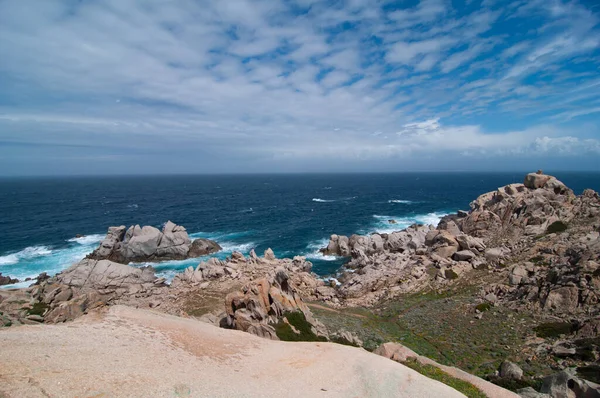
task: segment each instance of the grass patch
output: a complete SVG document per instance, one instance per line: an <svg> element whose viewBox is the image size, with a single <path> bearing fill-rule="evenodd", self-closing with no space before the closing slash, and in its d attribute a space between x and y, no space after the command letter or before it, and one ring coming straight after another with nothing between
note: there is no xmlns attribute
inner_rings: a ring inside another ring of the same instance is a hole
<svg viewBox="0 0 600 398"><path fill-rule="evenodd" d="M27 314L30 315L36 315L43 316L47 309L48 309L48 305L42 302L35 302L31 308L27 310Z"/></svg>
<svg viewBox="0 0 600 398"><path fill-rule="evenodd" d="M320 341L324 342L328 340L324 337L318 336L312 332L311 326L306 319L304 313L299 311L295 312L290 312L285 314L284 316L289 323L288 324L282 320L275 324L274 327L278 338L283 341ZM299 331L300 333L294 332L289 324Z"/></svg>
<svg viewBox="0 0 600 398"><path fill-rule="evenodd" d="M484 312L489 310L492 308L492 304L487 302L486 302L478 304L475 308L479 311L482 312Z"/></svg>
<svg viewBox="0 0 600 398"><path fill-rule="evenodd" d="M555 222L549 225L546 230L547 234L564 232L568 229L567 224L561 221L555 221Z"/></svg>
<svg viewBox="0 0 600 398"><path fill-rule="evenodd" d="M543 338L556 338L562 335L566 335L570 334L575 331L574 325L568 322L549 322L540 324L534 328L534 330L537 336Z"/></svg>
<svg viewBox="0 0 600 398"><path fill-rule="evenodd" d="M402 363L406 366L429 378L439 381L455 389L470 398L486 398L486 395L480 390L473 385L465 381L453 377L433 365L425 364L420 363L414 359L411 358Z"/></svg>

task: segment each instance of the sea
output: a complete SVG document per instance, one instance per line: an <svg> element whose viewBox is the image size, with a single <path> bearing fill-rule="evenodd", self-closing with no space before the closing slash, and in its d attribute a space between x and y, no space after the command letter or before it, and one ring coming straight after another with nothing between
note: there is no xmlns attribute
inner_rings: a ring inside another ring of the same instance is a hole
<svg viewBox="0 0 600 398"><path fill-rule="evenodd" d="M34 278L42 271L52 275L74 264L96 248L110 226L151 225L160 228L169 220L184 226L192 238L208 238L217 241L224 249L214 257L224 258L236 251L248 254L252 248L259 254L270 247L278 257L306 256L313 264L313 271L324 278L335 276L346 259L321 255L319 249L326 246L331 234L362 234L394 232L415 223L436 225L444 215L469 208L469 203L479 195L507 184L523 181L525 172L506 173L417 173L349 174L228 175L9 178L0 180L0 273L19 279ZM553 174L578 194L587 188L600 191L600 173L586 172L554 172ZM152 265L159 275L172 278L175 273L209 258L136 265Z"/></svg>

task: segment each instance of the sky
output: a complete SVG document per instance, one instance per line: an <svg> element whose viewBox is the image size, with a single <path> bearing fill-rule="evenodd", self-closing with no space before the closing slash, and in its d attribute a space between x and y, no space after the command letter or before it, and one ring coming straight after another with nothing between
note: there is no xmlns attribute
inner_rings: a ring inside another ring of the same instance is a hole
<svg viewBox="0 0 600 398"><path fill-rule="evenodd" d="M403 171L600 170L600 3L595 0L412 0L176 0L0 0L0 175L128 174Z"/></svg>

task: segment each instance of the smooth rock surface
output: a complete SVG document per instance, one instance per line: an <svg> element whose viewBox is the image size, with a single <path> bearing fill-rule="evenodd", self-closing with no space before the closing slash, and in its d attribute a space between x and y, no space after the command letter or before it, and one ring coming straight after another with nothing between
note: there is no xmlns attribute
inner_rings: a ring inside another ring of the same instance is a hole
<svg viewBox="0 0 600 398"><path fill-rule="evenodd" d="M266 340L238 331L220 329L206 323L128 307L113 306L105 314L90 314L73 323L57 325L25 326L0 330L0 396L13 398L106 396L119 397L379 397L421 398L432 397L456 398L464 396L452 388L424 376L402 365L358 348L328 343L290 343Z"/></svg>

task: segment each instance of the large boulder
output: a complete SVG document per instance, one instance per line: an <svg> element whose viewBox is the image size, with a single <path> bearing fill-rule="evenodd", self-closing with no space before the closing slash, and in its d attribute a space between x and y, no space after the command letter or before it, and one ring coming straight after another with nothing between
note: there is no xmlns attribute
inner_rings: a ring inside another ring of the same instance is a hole
<svg viewBox="0 0 600 398"><path fill-rule="evenodd" d="M508 361L504 361L501 365L499 369L499 376L504 379L521 380L523 376L523 370L519 366L512 362Z"/></svg>
<svg viewBox="0 0 600 398"><path fill-rule="evenodd" d="M215 242L207 239L197 239L192 241L189 237L185 228L168 221L161 230L151 226L142 227L135 225L128 228L124 226L110 227L106 236L98 248L87 257L96 260L108 260L124 264L132 262L140 262L174 260L180 260L198 257L220 251L221 247Z"/></svg>

